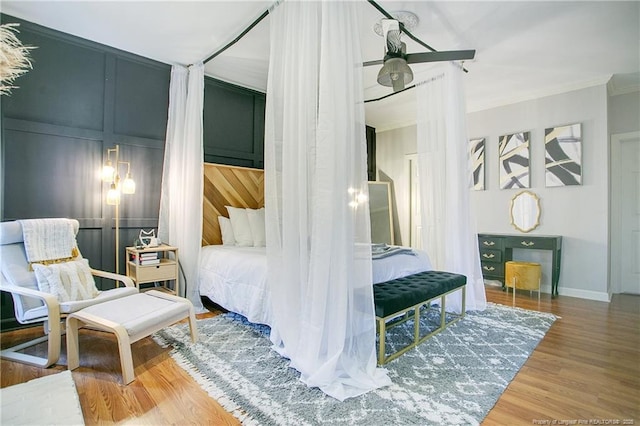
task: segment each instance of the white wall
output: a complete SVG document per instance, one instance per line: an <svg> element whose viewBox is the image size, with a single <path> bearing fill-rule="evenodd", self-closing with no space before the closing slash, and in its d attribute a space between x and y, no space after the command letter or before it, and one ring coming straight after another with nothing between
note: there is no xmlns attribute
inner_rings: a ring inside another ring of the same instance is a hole
<svg viewBox="0 0 640 426"><path fill-rule="evenodd" d="M606 85L594 87L468 114L469 138L486 137L486 151L485 156L486 178L484 191L473 191L471 199L477 214L477 228L479 232L519 234L510 224L509 214L510 200L519 190L500 190L499 185L498 140L500 135L523 131L531 131L531 190L540 197L542 210L541 225L529 235L563 235L563 247L559 294L608 301L608 237L609 210L608 205L609 148ZM544 161L544 128L582 122L583 146L583 184L579 186L545 188ZM408 179L406 167L406 154L415 153L415 126L377 133L377 167L394 181L402 241L407 243L409 233L408 204ZM550 292L551 258L549 252L533 250L514 250L514 258L543 263L543 291Z"/></svg>
<svg viewBox="0 0 640 426"><path fill-rule="evenodd" d="M634 92L610 97L609 102L609 128L611 134L616 134L632 132L640 130L640 90Z"/></svg>
<svg viewBox="0 0 640 426"><path fill-rule="evenodd" d="M409 185L410 185L407 154L416 154L416 125L387 131L376 134L376 165L378 172L378 180L392 182L393 194L392 202L394 211L398 214L394 218L394 228L395 244L409 246L410 236L409 222L410 206L410 200Z"/></svg>

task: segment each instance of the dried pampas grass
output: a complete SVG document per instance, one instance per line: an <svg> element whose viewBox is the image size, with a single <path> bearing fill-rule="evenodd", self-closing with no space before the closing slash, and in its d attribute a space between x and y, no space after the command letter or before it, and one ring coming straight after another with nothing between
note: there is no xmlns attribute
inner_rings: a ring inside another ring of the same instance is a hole
<svg viewBox="0 0 640 426"><path fill-rule="evenodd" d="M0 95L5 95L10 94L11 89L18 87L13 85L14 81L20 76L32 69L32 64L29 55L30 51L36 47L23 46L15 34L19 32L16 27L20 24L12 23L0 25Z"/></svg>

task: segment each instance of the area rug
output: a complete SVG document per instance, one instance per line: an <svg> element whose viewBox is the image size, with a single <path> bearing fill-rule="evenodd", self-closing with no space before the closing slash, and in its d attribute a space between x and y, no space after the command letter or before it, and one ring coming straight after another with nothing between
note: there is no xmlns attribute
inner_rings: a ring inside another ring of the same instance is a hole
<svg viewBox="0 0 640 426"><path fill-rule="evenodd" d="M48 375L19 384L0 389L0 395L1 407L0 424L5 425L84 425L84 420L75 384L70 371L66 370L59 373Z"/></svg>
<svg viewBox="0 0 640 426"><path fill-rule="evenodd" d="M246 425L473 425L481 422L555 320L554 315L490 304L483 312L470 312L461 320L385 366L394 384L342 402L327 396L317 388L309 388L299 381L299 373L288 366L288 362L271 349L267 327L250 324L241 316L226 314L198 321L199 342L192 345L187 325L178 324L153 335L158 343L173 346L172 356L215 400ZM410 321L393 329L387 340L387 345L400 344L410 338L414 325ZM422 327L431 327L438 321L439 311L432 311L422 319Z"/></svg>

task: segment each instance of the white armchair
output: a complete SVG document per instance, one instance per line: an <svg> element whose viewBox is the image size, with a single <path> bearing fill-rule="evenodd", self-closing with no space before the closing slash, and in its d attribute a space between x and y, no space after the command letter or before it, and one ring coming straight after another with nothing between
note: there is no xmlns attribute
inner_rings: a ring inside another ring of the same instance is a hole
<svg viewBox="0 0 640 426"><path fill-rule="evenodd" d="M45 368L54 364L58 361L60 354L62 328L60 323L67 315L89 306L137 293L138 291L131 279L122 275L91 269L92 275L121 282L125 286L99 292L95 298L76 301L60 302L56 296L39 290L38 284L35 274L30 267L25 250L22 226L19 221L0 223L0 291L11 293L13 299L15 316L17 321L22 324L43 323L45 336L0 351L0 357L7 359ZM26 348L48 340L48 353L46 358L39 357L22 352ZM79 228L78 220L68 219L72 224L75 236Z"/></svg>

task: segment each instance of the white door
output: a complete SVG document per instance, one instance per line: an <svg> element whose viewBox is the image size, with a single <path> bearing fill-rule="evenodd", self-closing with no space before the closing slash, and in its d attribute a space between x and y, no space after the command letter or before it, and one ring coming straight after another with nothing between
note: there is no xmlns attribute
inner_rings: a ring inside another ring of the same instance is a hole
<svg viewBox="0 0 640 426"><path fill-rule="evenodd" d="M612 293L621 293L640 294L640 132L612 135L612 198L611 213L612 229L611 265Z"/></svg>

